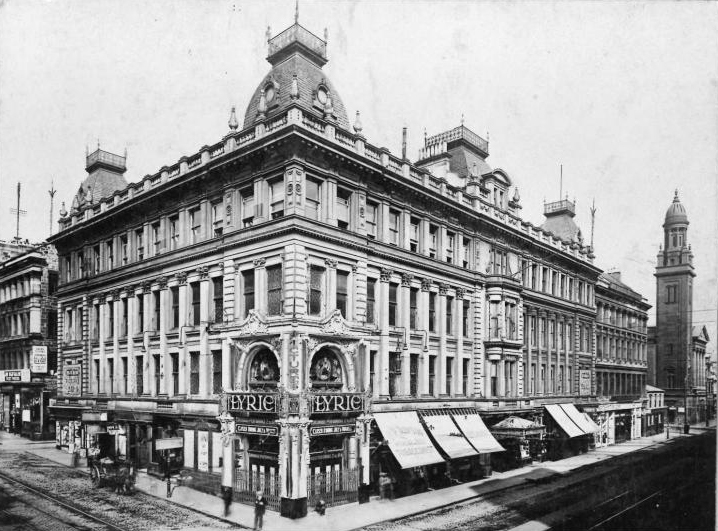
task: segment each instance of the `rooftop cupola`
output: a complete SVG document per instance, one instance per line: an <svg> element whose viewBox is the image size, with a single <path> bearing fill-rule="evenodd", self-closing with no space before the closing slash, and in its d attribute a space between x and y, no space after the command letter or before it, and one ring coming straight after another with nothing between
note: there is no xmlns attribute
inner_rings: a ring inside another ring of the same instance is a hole
<svg viewBox="0 0 718 531"><path fill-rule="evenodd" d="M98 148L92 153L86 152L86 169L88 175L81 184L73 201L71 210L76 210L87 204L93 204L103 198L108 197L118 190L124 189L127 185L124 175L126 168L127 152L122 156L100 149L98 141Z"/></svg>

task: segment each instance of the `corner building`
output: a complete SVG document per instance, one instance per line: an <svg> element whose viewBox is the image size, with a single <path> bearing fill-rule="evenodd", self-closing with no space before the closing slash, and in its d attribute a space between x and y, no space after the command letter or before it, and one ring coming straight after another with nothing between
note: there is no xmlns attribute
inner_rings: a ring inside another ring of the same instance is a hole
<svg viewBox="0 0 718 531"><path fill-rule="evenodd" d="M107 174L84 183L53 240L61 256L59 397L52 411L72 427L77 447L100 446L103 452L131 459L151 473L164 467L191 469L192 487L216 492L220 486L232 489L236 501L251 501L257 488L265 490L270 508L290 517L301 516L321 498L332 504L356 501L360 493L394 484L399 495L490 472L490 453L501 450L485 426L514 414L542 422L546 405L595 401L595 285L600 272L577 230L563 235L521 220L519 195L508 173L488 165L489 143L463 125L426 139L416 163L367 142L358 114L351 125L338 91L325 76L326 42L297 23L268 41L271 68L250 99L241 129L233 109L225 138L135 183L123 184L125 158L100 150L88 156L90 178L100 165ZM571 228L574 203L564 200L546 206L552 225ZM157 440L180 438L183 442L169 451L158 450ZM97 186L112 190L97 198Z"/></svg>

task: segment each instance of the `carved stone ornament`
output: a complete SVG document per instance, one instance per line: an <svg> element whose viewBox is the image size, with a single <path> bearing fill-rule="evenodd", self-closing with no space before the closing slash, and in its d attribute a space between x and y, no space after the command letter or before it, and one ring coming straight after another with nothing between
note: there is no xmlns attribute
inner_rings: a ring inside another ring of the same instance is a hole
<svg viewBox="0 0 718 531"><path fill-rule="evenodd" d="M357 264L353 264L351 267L352 273L356 274L358 272L359 266Z"/></svg>
<svg viewBox="0 0 718 531"><path fill-rule="evenodd" d="M457 287L456 289L455 287L456 294L456 298L459 299L463 299L466 293L466 289L464 288Z"/></svg>
<svg viewBox="0 0 718 531"><path fill-rule="evenodd" d="M253 260L253 263L254 267L264 267L266 263L266 258L262 258L264 257L260 258L257 258Z"/></svg>
<svg viewBox="0 0 718 531"><path fill-rule="evenodd" d="M326 258L325 261L326 266L329 268L336 268L338 264L338 261L335 259L330 258Z"/></svg>
<svg viewBox="0 0 718 531"><path fill-rule="evenodd" d="M352 332L348 325L346 320L343 317L340 310L335 310L322 325L322 332L326 334L341 335L350 335Z"/></svg>
<svg viewBox="0 0 718 531"><path fill-rule="evenodd" d="M187 273L183 271L176 274L179 285L183 285L186 284L187 278Z"/></svg>
<svg viewBox="0 0 718 531"><path fill-rule="evenodd" d="M157 279L157 281L161 290L168 288L167 287L167 277L163 276L162 276Z"/></svg>
<svg viewBox="0 0 718 531"><path fill-rule="evenodd" d="M359 216L362 218L366 217L365 216L365 210L364 206L361 206L359 209Z"/></svg>
<svg viewBox="0 0 718 531"><path fill-rule="evenodd" d="M151 293L152 282L150 281L144 281L142 285L143 291L145 294Z"/></svg>
<svg viewBox="0 0 718 531"><path fill-rule="evenodd" d="M221 434L221 440L224 446L228 446L234 438L235 430L235 425L234 418L229 414L225 412L221 415L215 418L220 422Z"/></svg>
<svg viewBox="0 0 718 531"><path fill-rule="evenodd" d="M431 280L427 279L422 279L421 282L421 290L425 292L431 291L430 290L432 284Z"/></svg>
<svg viewBox="0 0 718 531"><path fill-rule="evenodd" d="M296 195L299 196L301 195L302 191L301 183L296 183L295 187ZM299 172L298 173L299 175Z"/></svg>
<svg viewBox="0 0 718 531"><path fill-rule="evenodd" d="M447 295L448 290L449 286L448 285L444 283L440 283L439 286L439 295L443 295L443 296Z"/></svg>
<svg viewBox="0 0 718 531"><path fill-rule="evenodd" d="M197 271L199 275L201 280L204 280L208 278L209 274L209 267L207 266L202 266L197 268Z"/></svg>
<svg viewBox="0 0 718 531"><path fill-rule="evenodd" d="M111 295L113 299L113 301L119 301L120 299L120 293L121 293L119 289L116 289L111 292Z"/></svg>
<svg viewBox="0 0 718 531"><path fill-rule="evenodd" d="M380 281L383 282L390 282L391 276L393 272L392 270L386 268L382 268L380 271Z"/></svg>
<svg viewBox="0 0 718 531"><path fill-rule="evenodd" d="M403 275L402 273L401 285L404 287L410 287L413 279L413 275L408 273L404 273Z"/></svg>
<svg viewBox="0 0 718 531"><path fill-rule="evenodd" d="M105 304L106 300L106 296L105 294L101 294L97 296L98 300L98 303L101 304Z"/></svg>
<svg viewBox="0 0 718 531"><path fill-rule="evenodd" d="M227 223L230 224L232 223L232 206L231 204L227 204L225 210Z"/></svg>
<svg viewBox="0 0 718 531"><path fill-rule="evenodd" d="M238 326L238 335L251 335L268 334L268 328L266 323L255 310L249 310L247 318Z"/></svg>
<svg viewBox="0 0 718 531"><path fill-rule="evenodd" d="M293 194L293 188L294 188L292 183L288 183L287 186L287 195L290 196Z"/></svg>

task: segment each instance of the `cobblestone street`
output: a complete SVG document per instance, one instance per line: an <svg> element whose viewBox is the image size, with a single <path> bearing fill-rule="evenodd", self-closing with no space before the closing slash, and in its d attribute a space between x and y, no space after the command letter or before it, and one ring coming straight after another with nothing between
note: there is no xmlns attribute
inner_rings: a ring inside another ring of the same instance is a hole
<svg viewBox="0 0 718 531"><path fill-rule="evenodd" d="M96 516L118 528L130 531L208 530L235 528L239 527L140 492L125 496L113 493L109 488L93 489L88 475L20 450L3 450L0 454L0 469L3 475L21 482L52 497L58 498L79 510ZM50 529L57 531L68 529L108 529L100 524L79 516L72 511L37 497L22 493L20 489L0 477L0 495L4 509L0 521L2 528L16 531L28 529Z"/></svg>

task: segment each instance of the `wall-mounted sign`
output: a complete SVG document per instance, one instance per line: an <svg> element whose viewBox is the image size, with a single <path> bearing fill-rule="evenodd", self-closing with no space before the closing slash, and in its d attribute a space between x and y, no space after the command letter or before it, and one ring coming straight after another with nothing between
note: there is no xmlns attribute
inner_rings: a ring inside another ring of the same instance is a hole
<svg viewBox="0 0 718 531"><path fill-rule="evenodd" d="M81 364L68 364L63 367L63 395L66 397L77 397L81 396L81 388L82 368Z"/></svg>
<svg viewBox="0 0 718 531"><path fill-rule="evenodd" d="M278 393L263 393L234 393L226 395L226 409L230 412L247 412L270 413L277 413L279 406L279 397Z"/></svg>
<svg viewBox="0 0 718 531"><path fill-rule="evenodd" d="M353 434L355 431L355 425L327 425L323 426L310 426L310 435L312 436L335 435L340 434L338 435Z"/></svg>
<svg viewBox="0 0 718 531"><path fill-rule="evenodd" d="M250 434L272 436L278 436L279 430L277 426L258 425L244 424L236 424L235 430L237 434Z"/></svg>
<svg viewBox="0 0 718 531"><path fill-rule="evenodd" d="M119 434L122 430L120 426L118 424L114 423L109 423L111 424L107 424L107 433L111 435L115 435Z"/></svg>
<svg viewBox="0 0 718 531"><path fill-rule="evenodd" d="M310 412L315 414L320 413L353 412L360 413L364 411L364 404L365 396L361 393L328 393L324 394L316 394L310 395Z"/></svg>
<svg viewBox="0 0 718 531"><path fill-rule="evenodd" d="M32 348L30 362L30 368L31 372L38 373L46 373L48 370L48 350L47 346L33 346Z"/></svg>
<svg viewBox="0 0 718 531"><path fill-rule="evenodd" d="M200 471L208 472L209 468L209 437L207 431L197 431L197 466Z"/></svg>
<svg viewBox="0 0 718 531"><path fill-rule="evenodd" d="M25 422L31 422L31 411L28 409L23 409L22 412L22 421Z"/></svg>
<svg viewBox="0 0 718 531"><path fill-rule="evenodd" d="M29 369L18 369L16 370L6 370L0 371L0 382L30 382L31 378Z"/></svg>
<svg viewBox="0 0 718 531"><path fill-rule="evenodd" d="M107 412L101 412L85 411L87 412L82 412L81 419L84 422L104 422L108 420L108 416Z"/></svg>
<svg viewBox="0 0 718 531"><path fill-rule="evenodd" d="M172 437L174 438L156 439L155 442L155 447L157 451L167 450L172 449L178 448L182 448L184 442L182 437Z"/></svg>
<svg viewBox="0 0 718 531"><path fill-rule="evenodd" d="M579 370L579 394L583 396L584 395L591 395L591 370Z"/></svg>

